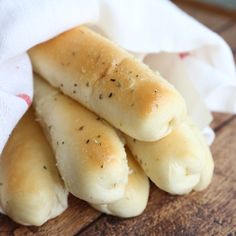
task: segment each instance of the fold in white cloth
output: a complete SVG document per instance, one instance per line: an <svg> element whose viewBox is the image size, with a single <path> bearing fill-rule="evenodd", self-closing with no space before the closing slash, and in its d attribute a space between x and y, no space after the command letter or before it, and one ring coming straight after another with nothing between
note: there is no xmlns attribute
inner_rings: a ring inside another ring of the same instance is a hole
<svg viewBox="0 0 236 236"><path fill-rule="evenodd" d="M31 102L33 93L32 82L32 70L28 56L25 52L34 45L47 40L62 32L81 24L86 24L100 31L107 37L137 56L155 70L159 70L168 80L176 86L186 99L190 114L198 125L203 129L207 127L211 119L210 110L229 112L236 112L236 90L235 69L232 55L229 48L222 38L199 23L179 9L169 1L163 0L91 0L87 1L79 0L10 0L1 0L0 5L0 154L12 130ZM205 129L210 144L213 139L213 132Z"/></svg>

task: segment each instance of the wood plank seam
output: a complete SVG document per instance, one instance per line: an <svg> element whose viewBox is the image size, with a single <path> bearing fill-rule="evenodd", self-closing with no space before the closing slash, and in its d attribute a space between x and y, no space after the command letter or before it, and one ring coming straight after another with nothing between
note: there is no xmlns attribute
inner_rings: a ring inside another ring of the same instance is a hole
<svg viewBox="0 0 236 236"><path fill-rule="evenodd" d="M233 19L236 19L236 13L235 9L225 8L224 8L221 6L214 4L207 3L202 1L198 1L194 0L195 1L183 0L173 0L174 3L177 4L179 3L194 7L200 9L198 10L203 10L208 12L209 13L213 12L223 16L226 16Z"/></svg>
<svg viewBox="0 0 236 236"><path fill-rule="evenodd" d="M231 117L226 120L222 123L217 126L214 130L216 133L226 125L227 125L233 120L236 118L236 115L232 115Z"/></svg>
<svg viewBox="0 0 236 236"><path fill-rule="evenodd" d="M105 214L101 213L96 219L84 227L79 231L76 233L76 236L84 232L90 227L92 226L90 225L97 223L95 222L100 221L100 219L104 217L105 216L107 216Z"/></svg>
<svg viewBox="0 0 236 236"><path fill-rule="evenodd" d="M216 33L220 34L229 29L235 25L235 21L233 20L230 21L226 23L222 26L217 29L216 28Z"/></svg>

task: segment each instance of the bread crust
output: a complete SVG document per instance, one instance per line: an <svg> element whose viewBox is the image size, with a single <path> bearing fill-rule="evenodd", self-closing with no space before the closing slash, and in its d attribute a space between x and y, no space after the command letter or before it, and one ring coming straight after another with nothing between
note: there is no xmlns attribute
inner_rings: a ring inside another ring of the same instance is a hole
<svg viewBox="0 0 236 236"><path fill-rule="evenodd" d="M52 151L43 134L43 132L40 126L35 120L32 109L30 109L19 122L11 135L2 153L0 161L0 199L1 205L5 213L18 223L26 225L34 225L38 226L62 213L67 207L67 192L57 170L54 157Z"/></svg>
<svg viewBox="0 0 236 236"><path fill-rule="evenodd" d="M39 121L42 125L54 151L57 161L57 165L60 171L62 177L67 187L71 193L81 199L95 203L106 203L114 201L120 198L124 194L125 186L128 180L128 168L124 146L116 132L109 124L75 101L64 95L37 76L35 76L35 97L33 102Z"/></svg>
<svg viewBox="0 0 236 236"><path fill-rule="evenodd" d="M64 33L55 38L33 48L29 52L30 57L33 65L34 71L42 76L52 85L59 88L61 91L79 102L105 119L114 126L130 136L143 141L154 141L166 136L177 125L182 122L186 114L186 106L184 100L174 87L165 80L157 73L154 72L145 65L107 39L87 28L83 26L81 26Z"/></svg>
<svg viewBox="0 0 236 236"><path fill-rule="evenodd" d="M160 140L155 142L142 142L126 136L127 145L136 159L142 167L147 176L160 188L172 194L186 194L193 190L199 191L205 189L210 184L213 174L214 164L210 150L204 138L198 128L194 125L190 119L186 119L182 124L172 131L172 133Z"/></svg>
<svg viewBox="0 0 236 236"><path fill-rule="evenodd" d="M98 210L107 214L113 215L125 218L137 216L143 212L146 207L148 201L149 191L149 182L148 178L145 174L128 149L126 149L129 169L129 175L128 182L126 186L125 193L123 197L115 202L109 204L105 204L99 205L91 204L94 208Z"/></svg>

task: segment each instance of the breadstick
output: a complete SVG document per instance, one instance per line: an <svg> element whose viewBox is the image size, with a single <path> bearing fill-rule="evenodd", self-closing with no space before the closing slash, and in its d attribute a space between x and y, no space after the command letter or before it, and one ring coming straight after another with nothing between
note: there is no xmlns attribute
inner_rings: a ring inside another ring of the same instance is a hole
<svg viewBox="0 0 236 236"><path fill-rule="evenodd" d="M130 171L128 179L128 183L126 186L125 193L123 197L115 202L108 204L103 204L99 205L91 204L94 208L98 210L107 214L113 215L126 218L129 217L133 217L141 214L144 210L147 204L149 193L149 181L147 177L141 168L132 156L130 152L126 149L128 161L129 171Z"/></svg>
<svg viewBox="0 0 236 236"><path fill-rule="evenodd" d="M164 138L158 141L149 143L147 142L141 142L126 136L127 144L136 159L142 167L147 176L160 188L172 194L184 194L188 193L192 190L197 190L197 191L205 189L211 181L213 173L214 165L210 150L201 133L195 125L188 119L174 130L173 132Z"/></svg>
<svg viewBox="0 0 236 236"><path fill-rule="evenodd" d="M0 160L0 203L5 213L11 217L15 221L24 225L33 225L40 226L48 220L57 216L63 212L67 207L67 197L68 193L65 188L63 183L60 178L56 167L56 163L51 149L46 139L40 126L35 120L32 110L29 110L20 121L14 130L3 151Z"/></svg>
<svg viewBox="0 0 236 236"><path fill-rule="evenodd" d="M39 121L42 124L53 149L57 160L57 165L64 181L67 187L71 193L81 199L98 204L107 203L115 201L123 196L128 179L128 167L124 145L113 128L94 114L75 101L64 95L37 76L35 76L35 93L34 104Z"/></svg>
<svg viewBox="0 0 236 236"><path fill-rule="evenodd" d="M34 71L40 75L52 85L58 88L64 93L76 100L86 107L105 119L114 126L130 136L142 141L155 141L167 135L177 125L182 122L186 114L186 106L184 100L174 87L161 77L159 74L155 73L145 65L123 50L108 40L89 29L81 26L72 30L68 31L49 41L32 48L29 52L30 57L33 65Z"/></svg>

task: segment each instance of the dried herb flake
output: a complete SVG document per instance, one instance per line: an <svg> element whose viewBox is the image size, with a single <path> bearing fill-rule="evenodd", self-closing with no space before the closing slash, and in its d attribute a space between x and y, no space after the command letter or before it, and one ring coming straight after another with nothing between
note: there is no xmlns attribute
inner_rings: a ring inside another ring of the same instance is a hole
<svg viewBox="0 0 236 236"><path fill-rule="evenodd" d="M79 129L81 132L84 128L84 126L81 126Z"/></svg>

